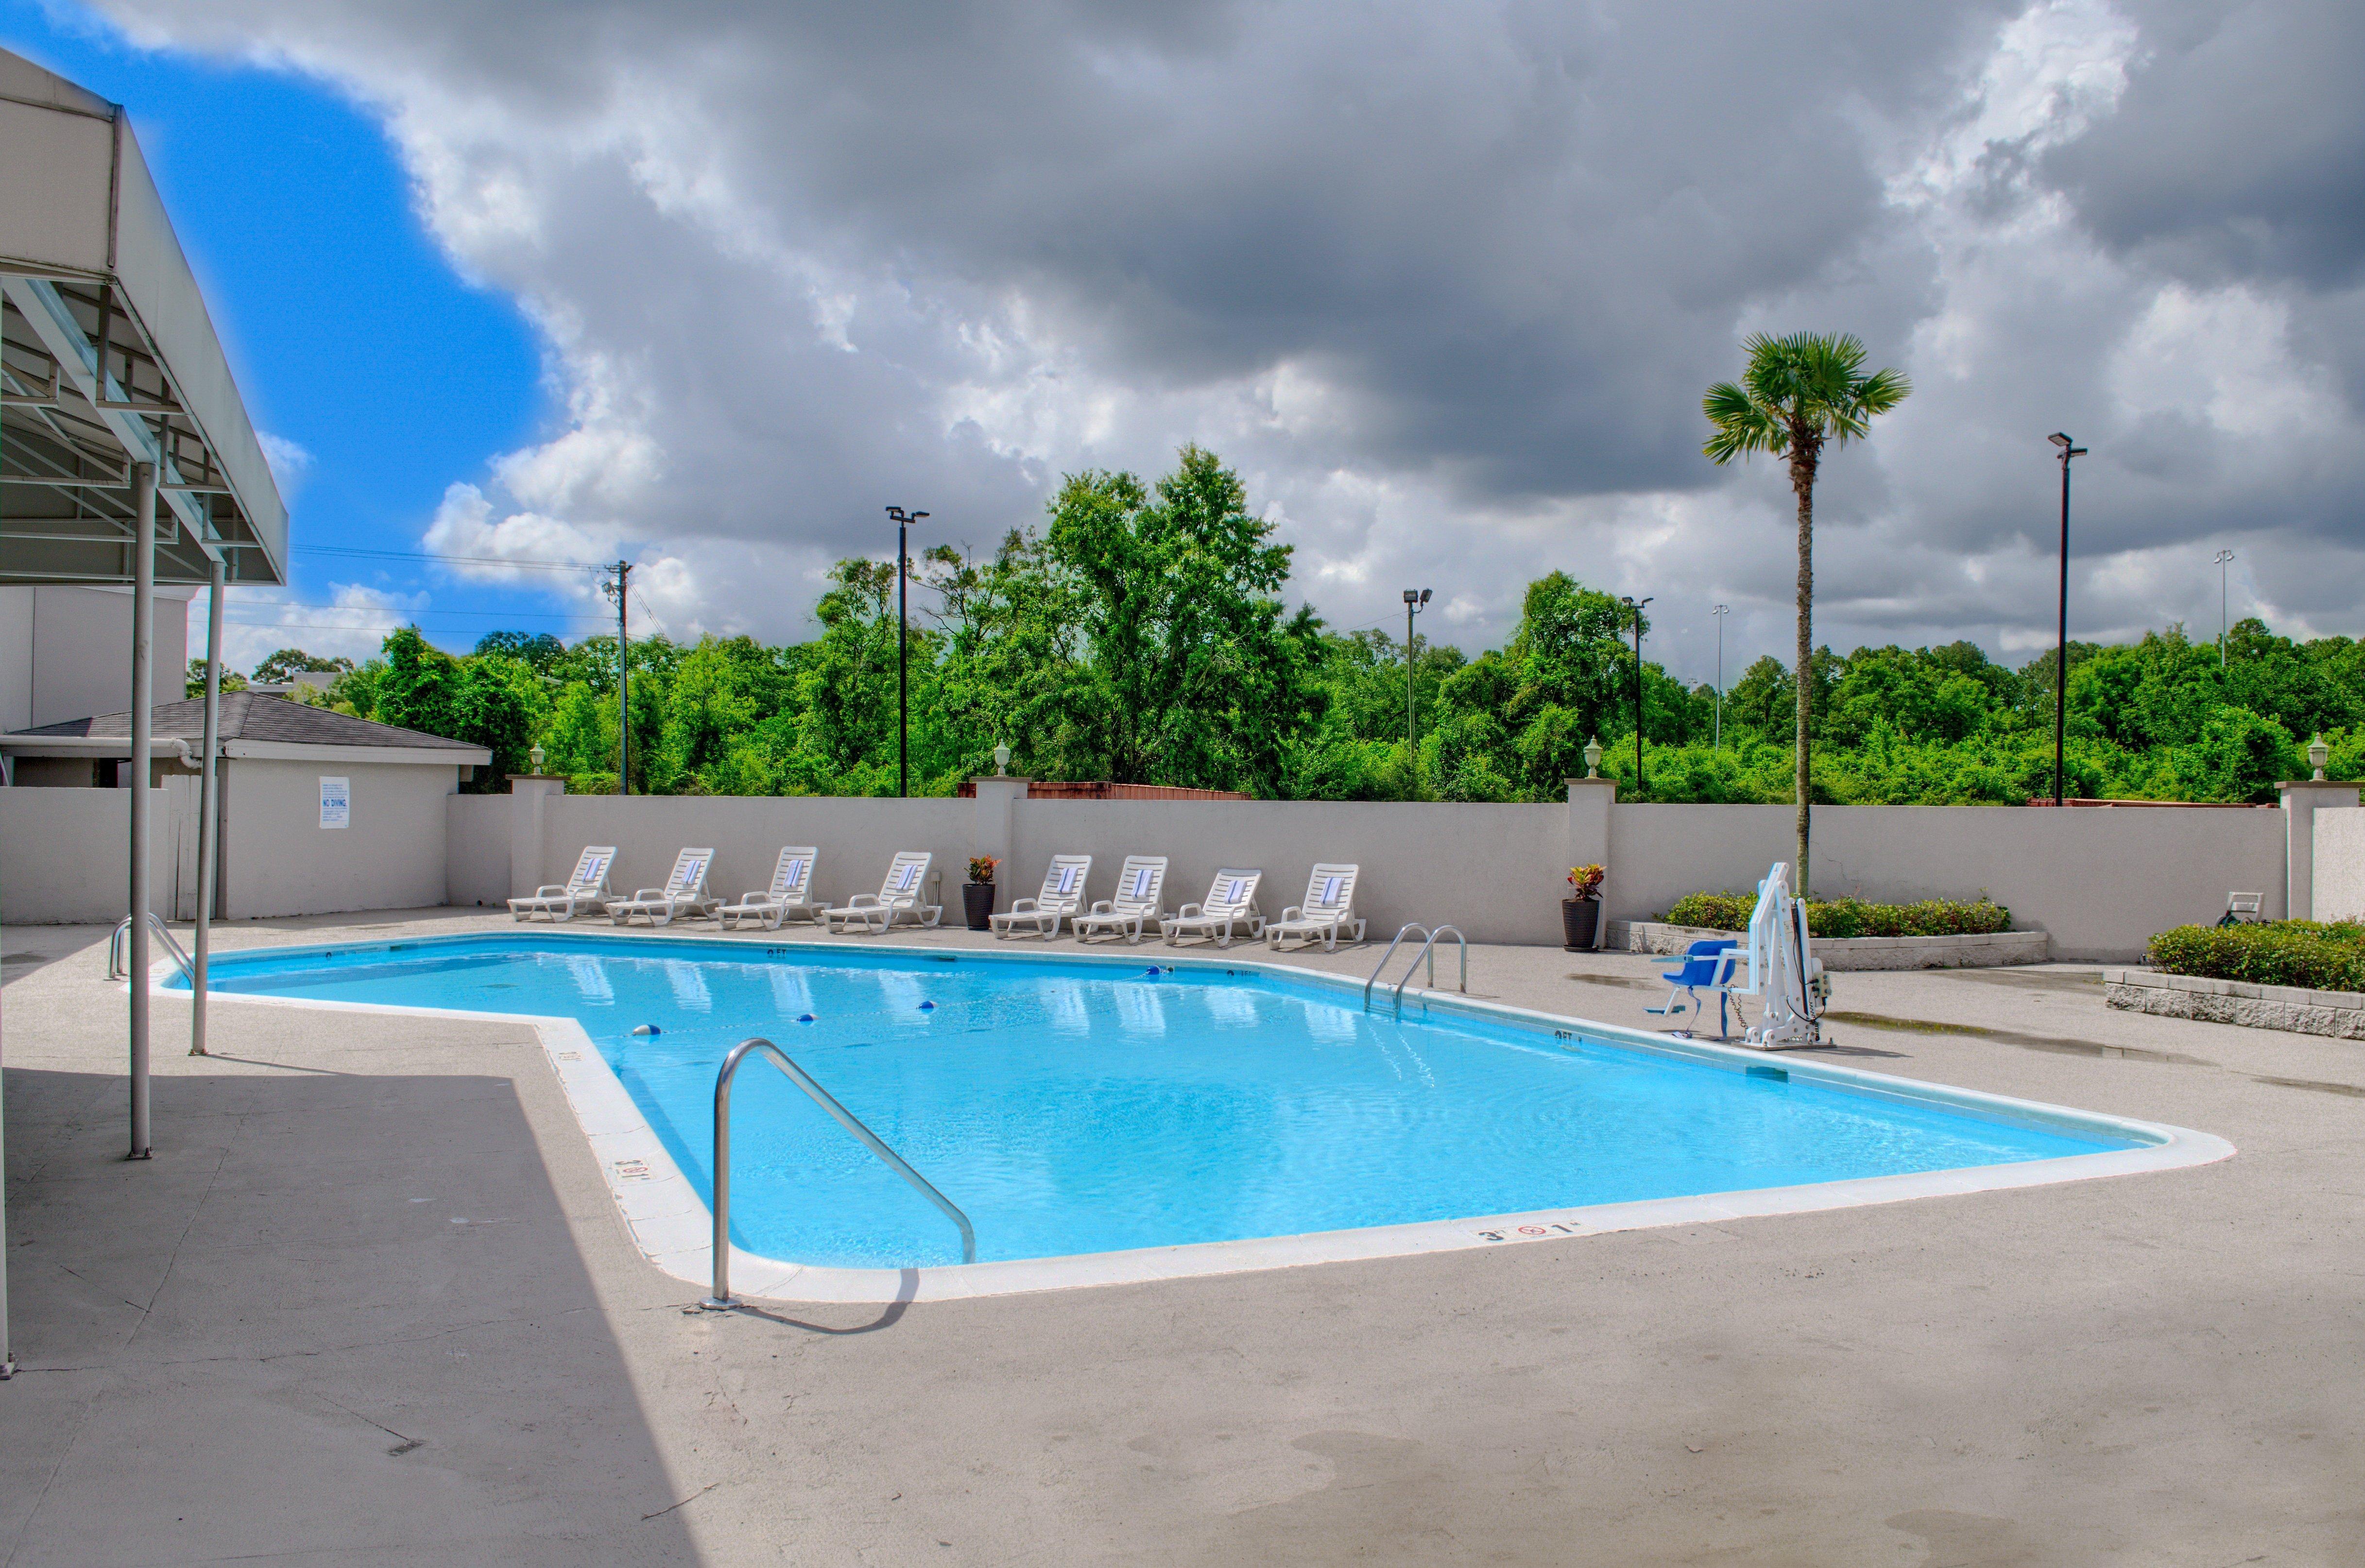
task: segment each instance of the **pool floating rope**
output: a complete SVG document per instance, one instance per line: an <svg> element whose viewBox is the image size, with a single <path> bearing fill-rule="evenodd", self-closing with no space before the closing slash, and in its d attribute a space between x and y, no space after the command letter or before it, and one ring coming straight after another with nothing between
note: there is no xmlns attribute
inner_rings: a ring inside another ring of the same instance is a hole
<svg viewBox="0 0 2365 1568"><path fill-rule="evenodd" d="M644 1024L633 1028L631 1032L635 1036L653 1036L663 1033L660 1027L652 1024Z"/></svg>

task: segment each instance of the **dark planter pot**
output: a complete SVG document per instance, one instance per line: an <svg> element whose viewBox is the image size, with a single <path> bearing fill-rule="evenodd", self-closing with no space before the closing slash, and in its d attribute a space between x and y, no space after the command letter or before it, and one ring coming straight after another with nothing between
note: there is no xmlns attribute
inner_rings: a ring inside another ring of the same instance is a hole
<svg viewBox="0 0 2365 1568"><path fill-rule="evenodd" d="M990 917L994 910L996 885L990 882L985 883L969 882L962 885L962 891L967 927L974 932L990 930Z"/></svg>
<svg viewBox="0 0 2365 1568"><path fill-rule="evenodd" d="M1598 900L1563 900L1564 946L1566 950L1589 950L1594 947L1600 907Z"/></svg>

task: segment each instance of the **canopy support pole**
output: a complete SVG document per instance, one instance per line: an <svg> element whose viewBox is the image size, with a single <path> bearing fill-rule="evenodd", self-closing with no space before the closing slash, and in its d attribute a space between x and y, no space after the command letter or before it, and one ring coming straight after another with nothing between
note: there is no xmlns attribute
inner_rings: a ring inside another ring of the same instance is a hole
<svg viewBox="0 0 2365 1568"><path fill-rule="evenodd" d="M130 723L129 833L129 1159L143 1160L151 1157L150 1072L150 908L149 845L153 680L153 629L157 470L153 463L140 462L132 465L136 506Z"/></svg>
<svg viewBox="0 0 2365 1568"><path fill-rule="evenodd" d="M193 948L191 1056L207 1056L207 1037L209 929L215 896L218 842L218 756L225 564L218 555L210 562L209 596L200 790L200 818L197 872L198 895Z"/></svg>

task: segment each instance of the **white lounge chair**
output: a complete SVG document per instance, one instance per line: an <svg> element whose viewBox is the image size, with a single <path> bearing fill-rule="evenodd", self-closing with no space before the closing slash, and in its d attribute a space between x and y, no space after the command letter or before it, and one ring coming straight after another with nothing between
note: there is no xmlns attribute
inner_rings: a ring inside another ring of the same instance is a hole
<svg viewBox="0 0 2365 1568"><path fill-rule="evenodd" d="M1257 892L1261 878L1261 869L1224 869L1216 874L1205 901L1184 903L1175 916L1160 921L1161 933L1167 945L1175 946L1185 936L1201 936L1227 948L1232 943L1237 926L1253 939L1263 930L1263 921L1257 903Z"/></svg>
<svg viewBox="0 0 2365 1568"><path fill-rule="evenodd" d="M768 930L776 929L792 913L817 920L822 907L809 898L818 853L813 846L788 846L780 850L769 888L748 891L738 903L722 905L713 913L723 929L756 921Z"/></svg>
<svg viewBox="0 0 2365 1568"><path fill-rule="evenodd" d="M873 934L883 934L893 924L905 920L930 928L939 924L943 906L921 904L924 883L933 856L930 852L906 851L896 854L878 895L855 894L846 905L823 910L822 920L830 930L849 930L857 924Z"/></svg>
<svg viewBox="0 0 2365 1568"><path fill-rule="evenodd" d="M515 920L522 923L537 916L557 923L568 922L578 913L600 913L613 896L606 883L616 852L615 846L586 846L566 883L541 885L533 896L509 899L508 906Z"/></svg>
<svg viewBox="0 0 2365 1568"><path fill-rule="evenodd" d="M611 901L607 910L613 924L622 926L636 918L645 919L653 925L663 925L682 915L708 915L720 902L709 896L705 882L713 854L712 847L687 847L680 850L666 886L636 890L631 900Z"/></svg>
<svg viewBox="0 0 2365 1568"><path fill-rule="evenodd" d="M1353 913L1353 897L1360 867L1350 864L1317 864L1313 869L1303 904L1285 909L1282 918L1266 925L1262 934L1269 947L1278 948L1288 937L1298 937L1306 946L1321 936L1326 951L1335 951L1341 931L1351 931L1351 941L1362 942L1366 923Z"/></svg>
<svg viewBox="0 0 2365 1568"><path fill-rule="evenodd" d="M1168 863L1165 857L1127 857L1117 879L1115 899L1094 902L1089 913L1073 916L1070 924L1079 941L1088 940L1094 935L1125 935L1129 943L1139 944L1148 929L1160 928L1165 916L1162 907L1162 884Z"/></svg>
<svg viewBox="0 0 2365 1568"><path fill-rule="evenodd" d="M1056 936L1061 920L1078 915L1082 910L1092 857L1088 856L1054 856L1037 897L1017 899L1010 911L992 915L989 924L997 939L1018 934L1021 928L1048 941Z"/></svg>

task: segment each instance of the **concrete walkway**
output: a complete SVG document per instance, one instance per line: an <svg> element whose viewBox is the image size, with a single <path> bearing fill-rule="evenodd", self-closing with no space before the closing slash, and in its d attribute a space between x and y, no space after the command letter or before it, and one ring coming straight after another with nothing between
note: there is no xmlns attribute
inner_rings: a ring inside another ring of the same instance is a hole
<svg viewBox="0 0 2365 1568"><path fill-rule="evenodd" d="M770 1307L720 1318L683 1311L699 1293L643 1262L527 1027L215 1005L213 1059L185 1058L185 1002L157 1004L156 1159L123 1162L122 991L101 981L104 931L37 927L5 934L9 1258L21 1375L0 1387L0 1563L1220 1562L1284 1562L1839 1564L2357 1564L2365 1540L2365 1046L2107 1012L2090 969L1837 976L1835 1057L1881 1070L2203 1128L2240 1146L2234 1160L2182 1172L1475 1252L911 1307ZM1473 990L1520 1004L1652 1027L1661 960L1491 947L1472 953ZM473 911L234 925L222 946L497 924ZM1305 962L1367 973L1373 949Z"/></svg>

